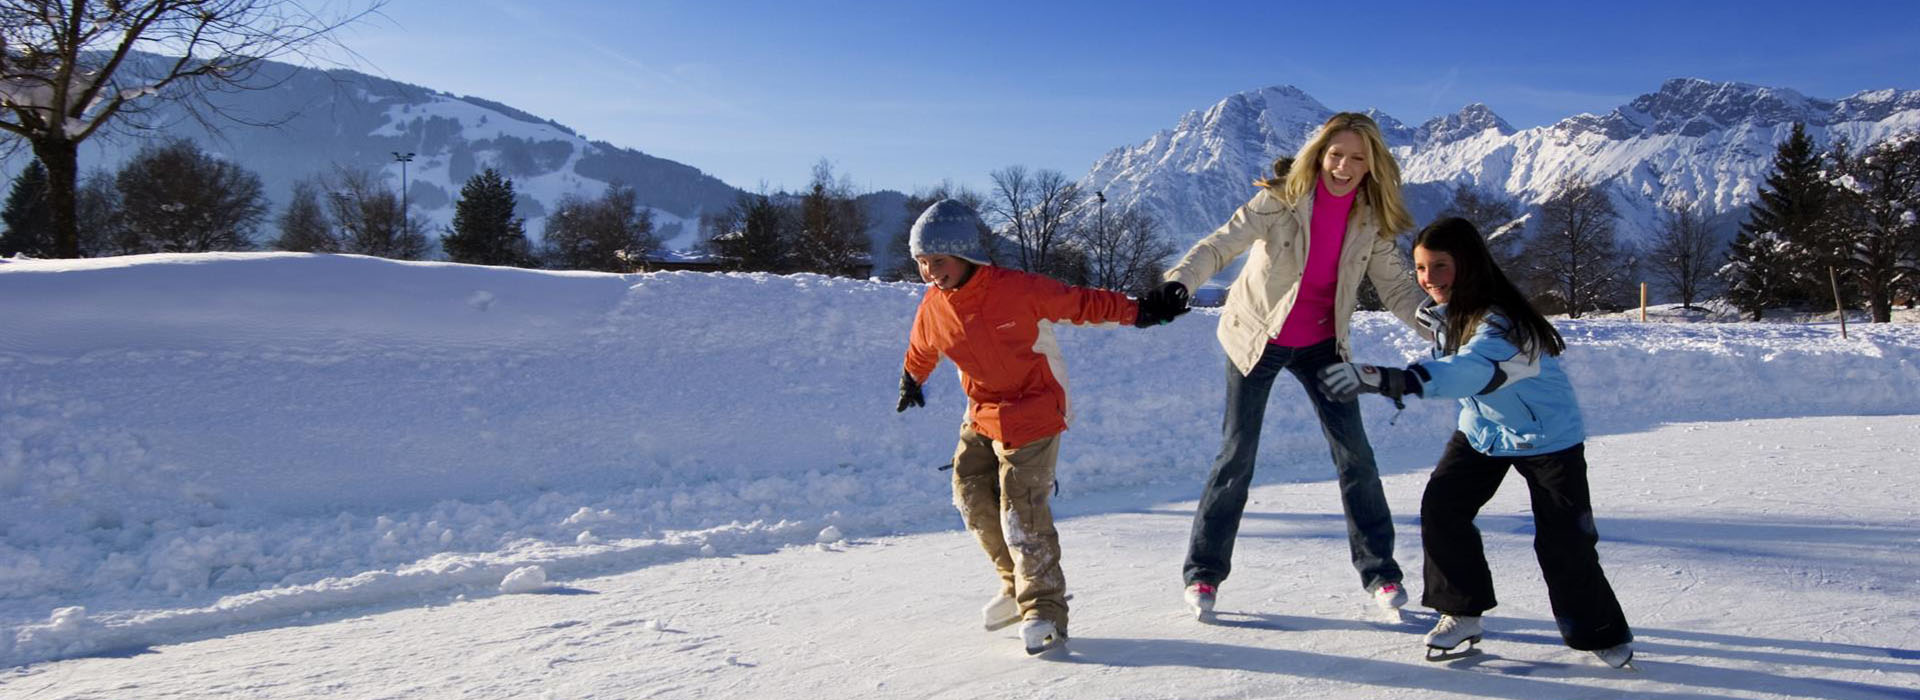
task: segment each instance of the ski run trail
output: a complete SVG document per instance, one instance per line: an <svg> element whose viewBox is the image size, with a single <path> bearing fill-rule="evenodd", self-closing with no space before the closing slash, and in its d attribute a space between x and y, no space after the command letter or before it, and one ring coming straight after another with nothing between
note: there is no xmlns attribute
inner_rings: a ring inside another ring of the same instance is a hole
<svg viewBox="0 0 1920 700"><path fill-rule="evenodd" d="M982 632L978 614L997 581L951 508L944 471L961 402L948 363L928 385L929 408L896 415L894 384L918 286L805 276L551 273L333 256L230 254L0 264L0 698L1920 698L1920 327L1853 326L1846 341L1830 326L1559 321L1589 427L1588 457L1602 561L1637 636L1633 667L1617 670L1560 643L1533 554L1526 491L1514 474L1478 518L1500 599L1477 655L1430 663L1419 640L1436 616L1420 605L1418 499L1455 414L1452 402L1365 405L1414 601L1397 623L1378 613L1352 571L1326 448L1295 385L1277 383L1251 497L1216 620L1197 622L1181 603L1179 570L1199 485L1217 445L1222 360L1206 310L1159 329L1062 329L1078 420L1063 441L1057 511L1073 618L1068 653L1027 657L1015 627ZM1355 320L1356 360L1404 363L1420 341L1381 314Z"/></svg>

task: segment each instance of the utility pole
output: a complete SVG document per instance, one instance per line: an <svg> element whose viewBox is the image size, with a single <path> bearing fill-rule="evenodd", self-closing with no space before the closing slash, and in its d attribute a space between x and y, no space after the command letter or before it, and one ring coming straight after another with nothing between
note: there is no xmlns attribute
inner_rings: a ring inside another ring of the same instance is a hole
<svg viewBox="0 0 1920 700"><path fill-rule="evenodd" d="M392 153L396 161L400 163L402 167L401 210L402 227L406 225L408 213L407 200L408 191L407 166L416 154L412 152L402 153L396 151Z"/></svg>

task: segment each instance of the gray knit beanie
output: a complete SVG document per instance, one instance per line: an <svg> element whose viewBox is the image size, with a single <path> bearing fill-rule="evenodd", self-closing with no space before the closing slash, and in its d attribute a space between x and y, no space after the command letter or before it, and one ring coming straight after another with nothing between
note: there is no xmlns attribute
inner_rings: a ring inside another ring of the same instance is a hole
<svg viewBox="0 0 1920 700"><path fill-rule="evenodd" d="M955 199L945 199L931 205L917 218L910 231L910 250L913 255L942 254L956 256L981 265L990 264L980 242L980 229L985 226L972 208Z"/></svg>

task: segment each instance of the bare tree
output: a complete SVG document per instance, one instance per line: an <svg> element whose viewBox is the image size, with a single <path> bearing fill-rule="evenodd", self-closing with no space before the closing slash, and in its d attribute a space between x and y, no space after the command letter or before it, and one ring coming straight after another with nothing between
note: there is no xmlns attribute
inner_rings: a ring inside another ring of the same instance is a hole
<svg viewBox="0 0 1920 700"><path fill-rule="evenodd" d="M1018 247L1017 262L1021 269L1046 274L1056 274L1060 261L1055 259L1058 250L1068 244L1070 236L1069 218L1080 205L1085 196L1077 185L1056 170L1041 170L1029 173L1025 167L1016 165L989 173L994 185L994 192L988 203L988 211L1002 222L1002 229Z"/></svg>
<svg viewBox="0 0 1920 700"><path fill-rule="evenodd" d="M1080 222L1083 228L1077 240L1086 260L1087 285L1095 287L1123 291L1141 291L1151 288L1157 282L1165 260L1177 252L1173 244L1160 232L1157 222L1149 215L1135 208L1130 207L1110 217L1098 211L1092 219Z"/></svg>
<svg viewBox="0 0 1920 700"><path fill-rule="evenodd" d="M888 279L912 281L919 281L916 261L912 257L910 246L911 227L928 207L945 199L956 199L978 212L983 211L986 205L986 197L980 193L944 180L940 185L908 196L903 205L906 215L903 224L896 232L888 248L888 261L883 265L876 265L876 271ZM999 239L990 228L982 226L979 232L981 247L991 264L1000 264Z"/></svg>
<svg viewBox="0 0 1920 700"><path fill-rule="evenodd" d="M253 232L267 212L260 176L232 163L211 156L186 139L145 147L120 170L116 178L128 252L201 252L251 249Z"/></svg>
<svg viewBox="0 0 1920 700"><path fill-rule="evenodd" d="M1528 251L1529 269L1544 291L1560 298L1571 318L1578 318L1582 312L1599 309L1620 297L1626 286L1635 261L1619 249L1615 236L1616 209L1603 189L1589 181L1566 179L1558 184L1558 193L1541 206L1541 226Z"/></svg>
<svg viewBox="0 0 1920 700"><path fill-rule="evenodd" d="M406 260L419 259L428 251L429 243L423 232L424 222L404 214L399 196L365 170L342 170L337 172L331 195L331 215L339 230L340 252Z"/></svg>
<svg viewBox="0 0 1920 700"><path fill-rule="evenodd" d="M79 256L76 210L77 146L114 121L160 101L185 104L196 117L204 119L219 113L205 98L214 91L262 87L254 77L263 60L307 53L333 31L377 8L383 0L375 0L365 9L323 18L293 0L0 0L0 131L23 139L47 168L56 257ZM155 47L177 55L157 58L136 52L139 47Z"/></svg>
<svg viewBox="0 0 1920 700"><path fill-rule="evenodd" d="M1647 263L1653 275L1661 281L1667 289L1680 298L1683 308L1692 310L1694 301L1702 296L1723 256L1716 254L1716 243L1705 218L1692 207L1677 201L1663 206L1662 223L1655 236Z"/></svg>
<svg viewBox="0 0 1920 700"><path fill-rule="evenodd" d="M1504 271L1518 270L1522 252L1521 242L1525 235L1525 218L1520 215L1513 200L1497 194L1486 192L1462 182L1455 187L1448 205L1439 213L1438 217L1460 217L1472 223L1485 239L1495 261ZM1411 237L1401 239L1405 244L1410 245Z"/></svg>
<svg viewBox="0 0 1920 700"><path fill-rule="evenodd" d="M552 268L625 273L645 269L649 255L658 250L660 242L653 234L652 210L639 206L636 189L616 183L610 186L601 197L590 200L572 194L564 195L554 213L548 217L543 238L544 256Z"/></svg>

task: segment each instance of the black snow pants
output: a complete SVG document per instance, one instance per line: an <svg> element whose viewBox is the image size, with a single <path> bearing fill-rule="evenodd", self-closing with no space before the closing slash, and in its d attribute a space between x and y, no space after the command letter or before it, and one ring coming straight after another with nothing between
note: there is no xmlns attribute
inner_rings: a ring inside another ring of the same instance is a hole
<svg viewBox="0 0 1920 700"><path fill-rule="evenodd" d="M1428 483L1421 504L1421 526L1424 554L1424 588L1422 604L1445 614L1478 616L1497 604L1479 529L1472 522L1479 511L1494 495L1511 465L1528 484L1535 525L1534 547L1549 593L1553 615L1568 646L1581 650L1597 650L1632 641L1632 632L1599 563L1583 443L1549 454L1521 457L1495 457L1476 452L1461 433L1455 431Z"/></svg>

